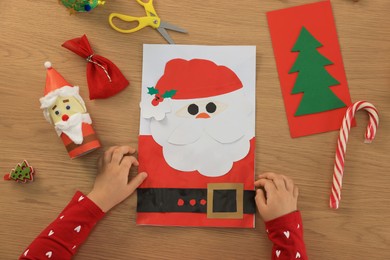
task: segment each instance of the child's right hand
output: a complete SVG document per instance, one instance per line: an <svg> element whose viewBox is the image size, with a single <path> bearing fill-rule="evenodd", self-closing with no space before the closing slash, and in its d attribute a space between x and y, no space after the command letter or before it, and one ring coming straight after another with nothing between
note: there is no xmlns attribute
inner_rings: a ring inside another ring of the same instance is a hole
<svg viewBox="0 0 390 260"><path fill-rule="evenodd" d="M257 207L264 221L266 222L282 216L288 214L297 210L298 187L294 185L293 181L289 178L283 175L279 175L274 173L265 173L258 176L258 180L255 183L255 187L265 187L266 195L262 189L257 189L255 199Z"/></svg>
<svg viewBox="0 0 390 260"><path fill-rule="evenodd" d="M146 172L139 173L129 182L129 174L132 165L138 166L138 162L136 158L130 155L135 153L135 149L129 146L115 146L108 149L98 160L98 175L96 178L92 191L87 195L95 204L101 208L103 212L107 212L113 207L121 202L133 193L137 188L144 181L147 176Z"/></svg>

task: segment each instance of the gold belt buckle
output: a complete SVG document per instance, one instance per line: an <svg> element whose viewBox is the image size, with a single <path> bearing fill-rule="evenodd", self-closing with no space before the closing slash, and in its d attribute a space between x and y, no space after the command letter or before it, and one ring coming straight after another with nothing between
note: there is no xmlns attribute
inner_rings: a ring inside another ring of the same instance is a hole
<svg viewBox="0 0 390 260"><path fill-rule="evenodd" d="M228 219L228 218L235 219L243 219L243 199L244 187L243 183L208 183L207 188L207 218L211 218ZM214 196L214 190L236 190L236 212L214 212L213 206Z"/></svg>

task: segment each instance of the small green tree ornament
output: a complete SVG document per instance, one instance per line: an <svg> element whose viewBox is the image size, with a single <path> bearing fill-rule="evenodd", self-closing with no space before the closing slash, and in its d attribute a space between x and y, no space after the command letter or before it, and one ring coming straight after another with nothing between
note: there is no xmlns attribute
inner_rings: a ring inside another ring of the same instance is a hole
<svg viewBox="0 0 390 260"><path fill-rule="evenodd" d="M28 182L26 181L32 182L33 180L34 170L32 166L31 167L25 159L21 164L17 164L17 165L14 170L13 168L10 173L5 175L4 178L4 180L13 180L17 182L24 183Z"/></svg>
<svg viewBox="0 0 390 260"><path fill-rule="evenodd" d="M299 52L298 56L289 73L299 72L291 94L303 93L303 97L294 116L298 116L317 113L334 109L345 107L345 103L336 96L329 87L340 84L324 67L325 66L334 64L331 61L318 52L317 48L322 47L322 44L314 38L308 30L304 27L302 27L299 36L292 49L293 52Z"/></svg>

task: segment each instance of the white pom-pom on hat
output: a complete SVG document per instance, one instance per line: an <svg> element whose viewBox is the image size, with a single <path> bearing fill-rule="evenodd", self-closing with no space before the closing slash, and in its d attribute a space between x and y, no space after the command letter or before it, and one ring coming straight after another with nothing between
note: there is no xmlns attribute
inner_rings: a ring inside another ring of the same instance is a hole
<svg viewBox="0 0 390 260"><path fill-rule="evenodd" d="M46 61L44 64L45 68L48 69L52 68L52 63L50 61Z"/></svg>

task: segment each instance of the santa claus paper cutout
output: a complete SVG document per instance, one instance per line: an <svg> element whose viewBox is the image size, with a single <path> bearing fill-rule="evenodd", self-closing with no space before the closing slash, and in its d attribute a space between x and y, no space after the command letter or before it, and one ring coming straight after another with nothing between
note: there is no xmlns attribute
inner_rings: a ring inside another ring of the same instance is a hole
<svg viewBox="0 0 390 260"><path fill-rule="evenodd" d="M52 67L50 62L46 62L47 73L44 97L40 98L41 108L46 119L49 123L53 124L57 133L61 138L68 152L69 156L73 159L93 151L101 146L92 126L92 121L89 114L86 109L85 104L79 93L79 88L76 86L72 86L54 69Z"/></svg>
<svg viewBox="0 0 390 260"><path fill-rule="evenodd" d="M144 63L141 108L141 123L139 141L139 171L147 171L149 177L138 190L137 223L151 225L204 226L243 227L249 228L254 227L254 194L255 98L255 47L225 47L144 45Z"/></svg>

